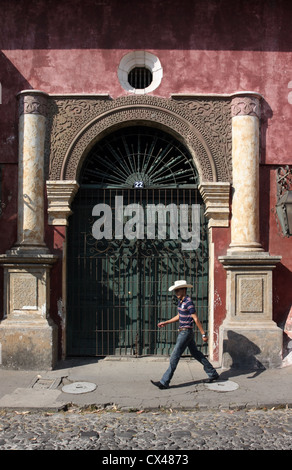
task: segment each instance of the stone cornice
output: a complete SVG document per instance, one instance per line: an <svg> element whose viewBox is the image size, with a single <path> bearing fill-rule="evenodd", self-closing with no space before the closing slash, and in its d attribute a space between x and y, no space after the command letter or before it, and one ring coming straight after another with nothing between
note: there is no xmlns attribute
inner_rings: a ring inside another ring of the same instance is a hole
<svg viewBox="0 0 292 470"><path fill-rule="evenodd" d="M72 213L70 206L71 202L74 198L79 188L78 182L74 181L63 181L59 180L57 181L47 181L46 184L47 188L48 206L48 213L49 217L48 221L49 225L68 225L68 218Z"/></svg>
<svg viewBox="0 0 292 470"><path fill-rule="evenodd" d="M214 227L229 227L230 205L229 201L230 195L230 183L226 182L220 182L214 183L210 182L206 182L199 185L199 189L204 201L206 208L205 215L210 220L208 224L209 228Z"/></svg>

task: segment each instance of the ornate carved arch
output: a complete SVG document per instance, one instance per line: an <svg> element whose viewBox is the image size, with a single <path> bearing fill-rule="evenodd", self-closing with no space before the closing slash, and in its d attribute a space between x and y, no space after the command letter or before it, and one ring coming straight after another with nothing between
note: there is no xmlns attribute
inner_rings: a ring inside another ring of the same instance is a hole
<svg viewBox="0 0 292 470"><path fill-rule="evenodd" d="M83 162L90 148L100 139L114 130L123 126L138 124L159 127L172 135L182 142L192 154L202 182L231 182L232 176L231 151L231 124L230 99L218 97L180 97L169 99L147 96L128 96L112 100L105 96L77 96L65 97L50 96L48 119L47 152L47 168L49 180L78 180L79 173Z"/></svg>

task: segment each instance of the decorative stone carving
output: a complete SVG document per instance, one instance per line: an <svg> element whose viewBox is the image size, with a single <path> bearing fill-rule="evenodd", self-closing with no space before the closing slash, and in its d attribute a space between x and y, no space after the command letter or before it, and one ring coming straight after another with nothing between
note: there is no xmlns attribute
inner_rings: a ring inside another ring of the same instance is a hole
<svg viewBox="0 0 292 470"><path fill-rule="evenodd" d="M240 302L238 308L241 313L256 313L256 314L264 312L264 300L263 296L264 290L263 291L264 283L264 277L252 276L248 275L239 277L238 282L238 289Z"/></svg>
<svg viewBox="0 0 292 470"><path fill-rule="evenodd" d="M201 97L181 97L175 96L171 99L165 99L151 96L128 96L112 100L104 96L59 97L51 95L48 111L48 125L46 149L46 159L48 179L53 180L76 180L84 158L92 145L106 134L118 126L133 125L138 124L162 127L177 138L184 141L193 155L202 181L232 181L231 144L231 124L230 103L229 99Z"/></svg>
<svg viewBox="0 0 292 470"><path fill-rule="evenodd" d="M260 102L258 97L250 96L244 96L240 97L237 97L233 98L231 105L231 113L232 117L239 116L254 116L260 119Z"/></svg>
<svg viewBox="0 0 292 470"><path fill-rule="evenodd" d="M27 91L25 95L19 95L19 117L22 114L38 114L42 115L46 117L48 108L47 97L46 93L40 92L32 91L31 94L26 94L30 91Z"/></svg>
<svg viewBox="0 0 292 470"><path fill-rule="evenodd" d="M15 312L23 310L36 310L38 307L38 293L37 278L30 273L25 273L13 278L11 282L12 304L11 309L12 312Z"/></svg>

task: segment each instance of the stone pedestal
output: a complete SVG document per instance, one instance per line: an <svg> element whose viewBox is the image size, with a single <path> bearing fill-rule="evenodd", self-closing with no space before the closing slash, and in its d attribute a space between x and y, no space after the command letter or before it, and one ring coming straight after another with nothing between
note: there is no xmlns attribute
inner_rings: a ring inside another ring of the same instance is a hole
<svg viewBox="0 0 292 470"><path fill-rule="evenodd" d="M0 323L1 366L14 369L37 370L44 370L53 368L57 360L57 327L51 320L49 316L50 282L50 269L55 260L53 255L42 255L32 256L9 254L1 255L0 261L4 266L4 320Z"/></svg>
<svg viewBox="0 0 292 470"><path fill-rule="evenodd" d="M41 92L33 91L19 93L19 155L18 186L18 235L16 245L8 252L0 257L0 262L4 268L4 318L0 325L0 343L1 351L0 364L4 367L19 369L50 369L55 365L57 357L57 330L49 315L50 285L50 271L52 264L56 261L56 257L50 254L44 242L44 149L46 122L46 103L47 95Z"/></svg>
<svg viewBox="0 0 292 470"><path fill-rule="evenodd" d="M231 229L231 242L226 256L219 258L227 272L226 301L227 313L224 321L220 328L220 343L222 362L222 367L253 368L263 368L280 366L282 359L282 330L278 328L272 319L272 271L281 258L265 253L260 243L259 220L259 140L260 95L247 93L234 96L232 103L232 151L233 185Z"/></svg>
<svg viewBox="0 0 292 470"><path fill-rule="evenodd" d="M282 343L283 333L272 320L272 271L282 257L272 256L268 253L262 252L257 254L253 253L239 253L219 258L227 272L227 315L220 328L222 367L226 368L233 367L247 369L277 367L281 365L282 357Z"/></svg>

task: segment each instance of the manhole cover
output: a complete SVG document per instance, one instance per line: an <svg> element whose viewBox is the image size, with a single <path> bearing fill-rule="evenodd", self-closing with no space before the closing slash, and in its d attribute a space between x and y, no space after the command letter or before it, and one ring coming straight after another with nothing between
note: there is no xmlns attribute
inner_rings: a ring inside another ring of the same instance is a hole
<svg viewBox="0 0 292 470"><path fill-rule="evenodd" d="M37 389L37 390L50 389L57 389L61 381L61 378L43 378L40 376L36 376L30 385L30 388Z"/></svg>
<svg viewBox="0 0 292 470"><path fill-rule="evenodd" d="M232 381L226 380L228 381L218 381L210 384L206 384L207 388L214 391L221 392L228 392L233 391L239 388L239 385L236 383Z"/></svg>
<svg viewBox="0 0 292 470"><path fill-rule="evenodd" d="M79 394L91 392L96 389L96 384L87 382L74 382L76 383L69 384L62 387L62 390L64 393Z"/></svg>

